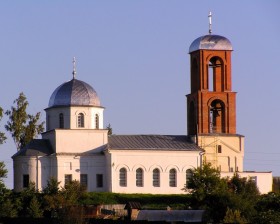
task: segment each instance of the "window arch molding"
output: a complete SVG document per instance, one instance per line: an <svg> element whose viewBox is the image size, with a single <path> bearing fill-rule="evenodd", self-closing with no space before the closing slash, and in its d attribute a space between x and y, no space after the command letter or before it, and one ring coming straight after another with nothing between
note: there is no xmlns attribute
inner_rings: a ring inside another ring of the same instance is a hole
<svg viewBox="0 0 280 224"><path fill-rule="evenodd" d="M153 165L148 168L148 172L152 172L154 169L158 168L160 171L161 172L165 171L164 170L161 166L157 165Z"/></svg>
<svg viewBox="0 0 280 224"><path fill-rule="evenodd" d="M169 165L165 168L164 172L169 172L169 170L174 169L178 172L180 172L180 170L178 166L174 165Z"/></svg>
<svg viewBox="0 0 280 224"><path fill-rule="evenodd" d="M137 164L133 166L131 170L133 171L131 172L135 172L138 168L142 168L144 172L148 172L147 171L146 167L141 164Z"/></svg>
<svg viewBox="0 0 280 224"><path fill-rule="evenodd" d="M186 173L187 170L192 170L196 168L197 167L186 165L188 166L184 166L182 170L183 173Z"/></svg>
<svg viewBox="0 0 280 224"><path fill-rule="evenodd" d="M132 171L128 165L124 164L118 164L116 167L116 163L115 165L114 163L110 165L113 167L115 167L115 171L117 171L121 169L122 167L126 168L128 172Z"/></svg>

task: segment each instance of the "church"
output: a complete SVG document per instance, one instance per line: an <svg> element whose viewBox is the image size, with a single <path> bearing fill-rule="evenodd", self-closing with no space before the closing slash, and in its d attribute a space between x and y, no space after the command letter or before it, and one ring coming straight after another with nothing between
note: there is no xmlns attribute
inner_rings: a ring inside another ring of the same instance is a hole
<svg viewBox="0 0 280 224"><path fill-rule="evenodd" d="M272 189L272 172L265 172L243 171L244 147L244 136L236 133L236 92L232 91L231 72L231 54L233 50L232 44L226 37L212 34L209 29L209 34L200 37L193 41L189 48L191 70L190 75L191 92L186 96L187 112L187 135L123 135L111 134L103 127L103 113L104 109L94 88L87 83L76 78L75 60L74 59L73 79L62 84L53 91L46 109L46 130L42 135L42 139L34 139L26 146L13 155L14 177L14 191L20 191L28 186L30 182L34 182L36 189L41 190L47 185L48 180L52 177L57 179L62 187L67 183L73 180L77 180L86 187L87 191L102 192L129 193L176 194L184 193L183 189L191 174L190 169L201 167L203 162L208 162L220 170L222 177L230 177L237 173L242 177L250 178L255 181L261 193L269 193Z"/></svg>

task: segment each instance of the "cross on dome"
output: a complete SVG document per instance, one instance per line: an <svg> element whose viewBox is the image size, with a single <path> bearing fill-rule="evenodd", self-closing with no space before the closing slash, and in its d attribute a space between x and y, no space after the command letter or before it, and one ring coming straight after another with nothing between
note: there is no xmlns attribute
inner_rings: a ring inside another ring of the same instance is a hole
<svg viewBox="0 0 280 224"><path fill-rule="evenodd" d="M76 77L76 60L74 56L73 58L73 62L72 60L73 64L73 70L72 75L73 73L73 79L77 78Z"/></svg>
<svg viewBox="0 0 280 224"><path fill-rule="evenodd" d="M208 17L209 19L209 33L211 36L212 30L212 14L210 10Z"/></svg>

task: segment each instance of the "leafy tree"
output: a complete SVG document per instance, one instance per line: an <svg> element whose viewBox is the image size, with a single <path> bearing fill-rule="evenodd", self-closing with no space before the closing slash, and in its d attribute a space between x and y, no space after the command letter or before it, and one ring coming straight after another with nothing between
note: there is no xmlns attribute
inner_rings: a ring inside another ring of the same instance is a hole
<svg viewBox="0 0 280 224"><path fill-rule="evenodd" d="M250 178L248 181L246 177L242 178L236 173L228 182L228 186L230 191L233 193L238 194L244 196L248 198L251 197L255 199L257 197L255 196L260 194L258 189L254 181L253 182Z"/></svg>
<svg viewBox="0 0 280 224"><path fill-rule="evenodd" d="M225 216L223 222L226 223L243 224L248 223L246 219L245 218L241 216L241 214L239 210L232 210L228 208Z"/></svg>
<svg viewBox="0 0 280 224"><path fill-rule="evenodd" d="M7 177L7 173L8 173L7 169L5 167L5 163L4 162L0 162L0 182L4 182L3 181L2 179Z"/></svg>
<svg viewBox="0 0 280 224"><path fill-rule="evenodd" d="M0 144L3 144L5 142L6 138L5 133L1 132L0 133ZM0 106L0 122L3 116L3 110Z"/></svg>
<svg viewBox="0 0 280 224"><path fill-rule="evenodd" d="M40 123L39 122L40 116L40 112L36 113L36 115L32 115L27 113L28 102L26 96L22 93L20 93L18 98L14 101L15 106L12 106L11 109L6 111L5 114L8 115L9 119L6 125L5 126L6 130L10 132L18 150L22 148L34 138L39 134L44 131L44 122Z"/></svg>
<svg viewBox="0 0 280 224"><path fill-rule="evenodd" d="M258 200L255 206L257 212L252 223L267 224L267 223L280 224L280 194L275 193L271 192L271 193L265 195L261 195Z"/></svg>
<svg viewBox="0 0 280 224"><path fill-rule="evenodd" d="M221 222L225 219L230 220L236 219L240 223L247 221L250 222L256 213L254 206L259 196L259 192L254 182L245 178L241 178L237 175L235 175L231 178L220 178L220 171L212 167L211 164L203 164L202 168L196 168L192 170L192 175L189 179L186 185L185 190L191 193L191 207L198 209L202 209L206 210L205 215L205 221L217 223Z"/></svg>
<svg viewBox="0 0 280 224"><path fill-rule="evenodd" d="M207 195L224 192L227 188L226 181L220 177L220 171L215 168L211 167L210 163L205 164L204 163L202 167L195 168L191 170L192 174L185 187L184 190L190 192L194 198L197 202L203 201Z"/></svg>

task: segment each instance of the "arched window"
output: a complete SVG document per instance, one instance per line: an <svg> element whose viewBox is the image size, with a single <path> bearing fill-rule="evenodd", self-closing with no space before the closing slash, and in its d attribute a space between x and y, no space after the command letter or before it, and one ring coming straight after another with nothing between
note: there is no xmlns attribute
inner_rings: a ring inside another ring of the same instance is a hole
<svg viewBox="0 0 280 224"><path fill-rule="evenodd" d="M63 113L60 113L59 116L59 128L64 128L64 117Z"/></svg>
<svg viewBox="0 0 280 224"><path fill-rule="evenodd" d="M157 168L153 170L153 186L156 187L160 187L160 172L158 168Z"/></svg>
<svg viewBox="0 0 280 224"><path fill-rule="evenodd" d="M127 185L127 170L125 168L121 168L119 172L119 183L121 187L126 187Z"/></svg>
<svg viewBox="0 0 280 224"><path fill-rule="evenodd" d="M95 123L96 129L99 129L99 116L97 113L95 116Z"/></svg>
<svg viewBox="0 0 280 224"><path fill-rule="evenodd" d="M176 173L176 170L175 169L171 169L169 172L169 186L172 187L176 187L177 186L176 175L177 177Z"/></svg>
<svg viewBox="0 0 280 224"><path fill-rule="evenodd" d="M218 100L215 100L211 103L210 108L209 121L209 125L210 133L225 133L225 109L224 104L222 101Z"/></svg>
<svg viewBox="0 0 280 224"><path fill-rule="evenodd" d="M189 169L187 170L186 171L186 188L188 188L188 183L190 179L193 175L191 170Z"/></svg>
<svg viewBox="0 0 280 224"><path fill-rule="evenodd" d="M222 64L223 63L221 59L217 57L212 57L209 62L208 67L208 90L211 91L224 91L223 84L224 79L223 81L224 75L221 73L223 73Z"/></svg>
<svg viewBox="0 0 280 224"><path fill-rule="evenodd" d="M84 127L84 114L83 113L79 113L78 116L78 127Z"/></svg>
<svg viewBox="0 0 280 224"><path fill-rule="evenodd" d="M143 170L140 168L139 167L136 171L136 186L139 187L143 187Z"/></svg>

